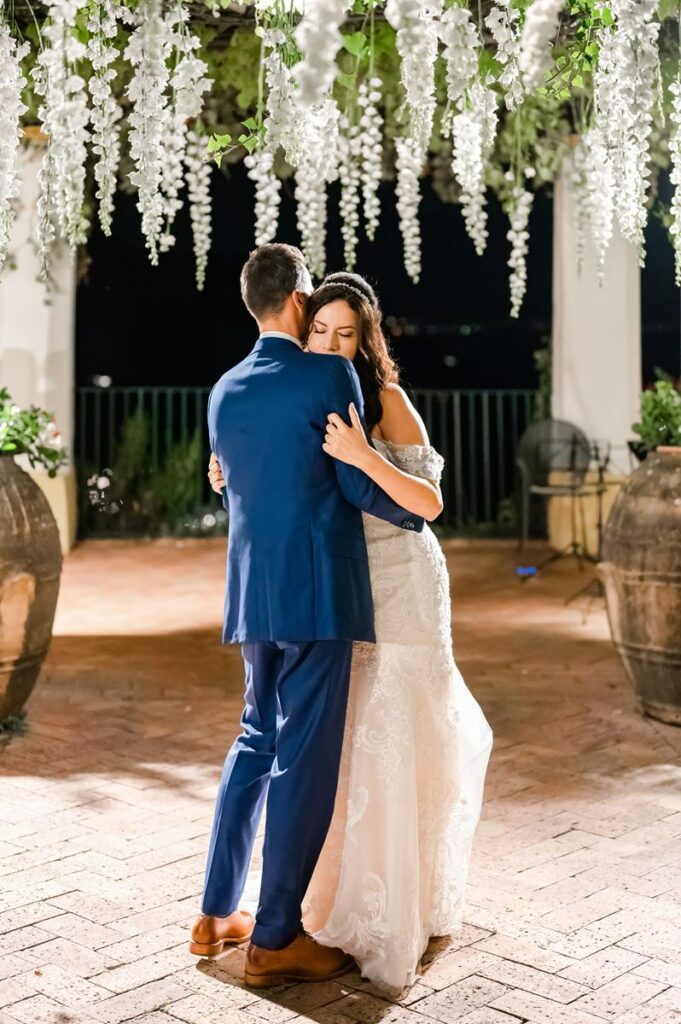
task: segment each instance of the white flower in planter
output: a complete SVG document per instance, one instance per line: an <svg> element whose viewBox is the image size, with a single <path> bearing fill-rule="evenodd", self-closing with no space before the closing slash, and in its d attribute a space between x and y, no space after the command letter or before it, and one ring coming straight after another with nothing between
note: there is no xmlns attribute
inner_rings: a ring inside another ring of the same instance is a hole
<svg viewBox="0 0 681 1024"><path fill-rule="evenodd" d="M528 250L529 234L527 229L534 196L521 185L517 185L513 190L510 211L510 227L506 237L512 244L511 252L508 262L511 273L509 282L511 301L510 317L517 318L525 295L527 280L526 258Z"/></svg>
<svg viewBox="0 0 681 1024"><path fill-rule="evenodd" d="M73 252L76 246L85 242L88 224L83 208L86 171L89 114L85 81L78 72L79 63L85 57L86 47L75 34L75 20L78 8L75 3L60 2L48 5L49 23L43 26L42 34L47 43L38 55L32 74L36 91L41 97L38 115L48 139L40 173L41 194L38 206L37 240L43 275L47 277L50 248L58 230Z"/></svg>
<svg viewBox="0 0 681 1024"><path fill-rule="evenodd" d="M543 83L546 72L551 66L551 41L556 34L558 28L560 12L564 5L565 0L534 0L527 9L520 41L520 56L519 61L524 83L527 89L535 89Z"/></svg>
<svg viewBox="0 0 681 1024"><path fill-rule="evenodd" d="M20 190L20 181L18 157L21 134L20 119L26 108L21 97L26 81L21 69L21 61L29 51L29 43L20 44L11 35L8 26L0 19L0 272L6 260L14 217L13 201L18 197Z"/></svg>
<svg viewBox="0 0 681 1024"><path fill-rule="evenodd" d="M510 5L510 0L497 0L484 22L497 45L496 59L504 66L499 81L506 91L505 100L507 108L514 111L522 101L524 92L521 79L520 66L520 38L519 11Z"/></svg>
<svg viewBox="0 0 681 1024"><path fill-rule="evenodd" d="M184 160L187 170L186 178L195 257L197 289L201 292L204 287L206 270L211 241L212 227L211 221L212 205L210 186L212 166L205 158L206 149L208 142L208 136L198 134L191 129L187 134L187 142L184 156Z"/></svg>

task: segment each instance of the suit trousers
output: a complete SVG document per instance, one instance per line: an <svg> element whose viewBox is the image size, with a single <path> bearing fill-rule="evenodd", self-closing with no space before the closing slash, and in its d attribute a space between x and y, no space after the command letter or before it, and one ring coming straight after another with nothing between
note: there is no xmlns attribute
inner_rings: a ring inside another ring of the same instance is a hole
<svg viewBox="0 0 681 1024"><path fill-rule="evenodd" d="M223 917L236 910L244 888L251 854L262 811L266 807L262 879L253 942L268 949L280 949L292 942L302 927L301 905L328 830L334 809L347 705L353 642L346 640L320 640L307 642L272 641L242 644L246 681L245 705L241 723L242 731L226 757L216 803L206 869L202 907L203 913Z"/></svg>

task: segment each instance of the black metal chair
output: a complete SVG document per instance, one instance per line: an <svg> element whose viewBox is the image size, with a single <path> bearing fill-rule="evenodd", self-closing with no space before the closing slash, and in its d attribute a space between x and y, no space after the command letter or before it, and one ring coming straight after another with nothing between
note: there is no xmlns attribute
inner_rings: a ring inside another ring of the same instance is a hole
<svg viewBox="0 0 681 1024"><path fill-rule="evenodd" d="M536 496L546 502L553 497L567 497L571 499L571 514L572 536L567 548L553 554L538 570L562 557L576 556L581 562L589 556L585 547L585 521L582 501L583 497L600 496L605 489L601 479L592 483L584 482L592 460L592 446L582 430L569 422L557 420L543 420L529 426L521 437L516 454L516 462L519 484L519 546L522 550L529 537L531 499ZM578 536L578 514L581 525L581 540Z"/></svg>

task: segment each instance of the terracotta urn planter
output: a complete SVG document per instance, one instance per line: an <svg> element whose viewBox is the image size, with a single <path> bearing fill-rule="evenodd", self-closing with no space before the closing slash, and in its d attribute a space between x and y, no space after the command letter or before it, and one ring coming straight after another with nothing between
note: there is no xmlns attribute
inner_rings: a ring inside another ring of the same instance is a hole
<svg viewBox="0 0 681 1024"><path fill-rule="evenodd" d="M58 593L62 560L58 529L48 503L41 489L15 462L11 455L0 454L0 722L21 710L36 682L49 646Z"/></svg>
<svg viewBox="0 0 681 1024"><path fill-rule="evenodd" d="M618 495L606 525L603 538L603 558L599 571L605 586L609 620L613 639L635 690L641 711L664 722L681 725L681 448L661 448L649 455L632 474Z"/></svg>

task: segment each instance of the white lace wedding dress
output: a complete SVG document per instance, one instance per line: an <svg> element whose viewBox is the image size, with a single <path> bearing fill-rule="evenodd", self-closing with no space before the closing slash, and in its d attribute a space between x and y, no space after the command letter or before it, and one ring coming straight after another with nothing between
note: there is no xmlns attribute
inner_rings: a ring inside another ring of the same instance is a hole
<svg viewBox="0 0 681 1024"><path fill-rule="evenodd" d="M484 781L492 740L490 728L455 664L452 649L449 580L444 556L436 537L427 526L421 534L409 533L368 515L364 517L375 609L377 644L355 644L348 713L338 793L333 822L304 903L304 926L326 945L338 945L355 957L364 976L383 989L396 993L415 981L420 960L431 936L450 934L460 928L472 840L481 810ZM398 446L375 440L377 449L409 474L439 480L444 461L433 448L418 445Z"/></svg>

